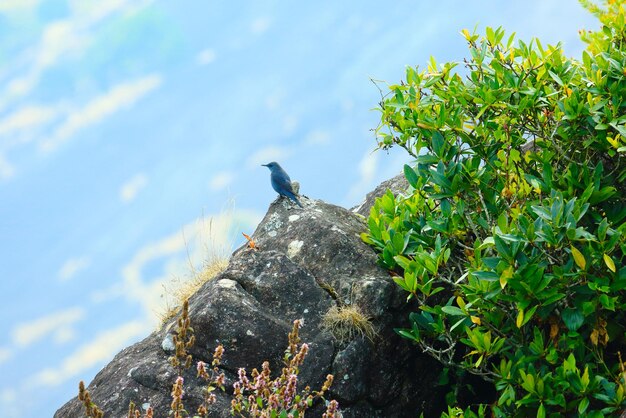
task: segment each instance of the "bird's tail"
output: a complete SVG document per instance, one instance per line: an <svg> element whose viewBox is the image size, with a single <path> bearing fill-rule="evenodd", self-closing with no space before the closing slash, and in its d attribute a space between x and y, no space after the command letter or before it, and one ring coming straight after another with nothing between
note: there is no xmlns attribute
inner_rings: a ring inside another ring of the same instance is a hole
<svg viewBox="0 0 626 418"><path fill-rule="evenodd" d="M296 203L300 208L304 208L303 207L299 200L295 195L296 194L290 193L286 193L287 196Z"/></svg>

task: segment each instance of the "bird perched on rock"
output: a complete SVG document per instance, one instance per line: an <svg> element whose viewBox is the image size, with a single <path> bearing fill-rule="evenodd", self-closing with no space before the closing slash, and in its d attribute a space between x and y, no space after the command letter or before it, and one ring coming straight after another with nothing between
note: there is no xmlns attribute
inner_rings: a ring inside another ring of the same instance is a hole
<svg viewBox="0 0 626 418"><path fill-rule="evenodd" d="M279 195L287 197L299 205L298 206L302 207L294 192L291 181L289 176L280 165L276 162L269 162L271 163L261 165L268 167L271 172L271 184L273 188Z"/></svg>

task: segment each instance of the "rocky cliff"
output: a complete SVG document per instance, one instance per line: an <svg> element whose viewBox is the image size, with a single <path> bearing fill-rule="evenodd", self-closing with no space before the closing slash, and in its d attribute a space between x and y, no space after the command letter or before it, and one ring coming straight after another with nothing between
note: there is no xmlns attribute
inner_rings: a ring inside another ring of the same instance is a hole
<svg viewBox="0 0 626 418"><path fill-rule="evenodd" d="M405 298L386 272L377 266L375 252L362 242L359 235L366 227L362 215L367 215L375 197L389 188L398 190L406 186L399 177L384 183L367 197L365 203L351 211L316 200L302 199L303 210L282 199L275 201L253 235L257 250L242 247L234 253L226 270L203 286L189 301L189 314L197 341L191 351L195 360L211 361L211 353L220 342L225 348L222 367L231 385L240 366L250 370L269 359L273 370L279 370L292 322L299 318L305 320L300 335L311 348L301 371L302 382L318 389L328 372L336 376L328 398L338 399L344 417L416 417L421 410L428 416L442 404L443 390L436 386L440 368L433 360L424 356L392 330L403 325L407 316ZM176 322L172 320L150 336L119 353L94 379L88 388L95 403L105 411L105 417L126 417L129 401L145 408L151 404L157 416L166 417L169 410L171 389L177 373L169 364ZM371 321L377 334L372 339L358 335L349 340L339 339L323 327L323 317L333 306L357 306ZM185 406L192 412L201 401L204 384L196 378L193 368L185 377ZM75 397L56 412L55 418L84 416L80 402ZM218 400L210 412L215 417L230 416L230 399L228 391L218 394Z"/></svg>

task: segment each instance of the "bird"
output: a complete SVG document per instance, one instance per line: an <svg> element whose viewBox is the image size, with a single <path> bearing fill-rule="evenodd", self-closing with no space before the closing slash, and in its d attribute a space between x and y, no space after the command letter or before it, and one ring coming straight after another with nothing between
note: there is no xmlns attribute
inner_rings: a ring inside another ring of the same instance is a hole
<svg viewBox="0 0 626 418"><path fill-rule="evenodd" d="M299 205L298 206L302 208L302 206L300 202L297 198L294 192L291 181L289 176L280 165L276 162L269 162L271 163L261 165L268 167L271 173L271 184L273 188L279 195L287 197Z"/></svg>

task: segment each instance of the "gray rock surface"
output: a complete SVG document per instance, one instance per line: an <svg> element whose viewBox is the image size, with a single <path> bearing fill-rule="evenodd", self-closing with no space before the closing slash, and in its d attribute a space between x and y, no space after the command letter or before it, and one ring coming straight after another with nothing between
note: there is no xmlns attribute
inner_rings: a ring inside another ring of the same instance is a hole
<svg viewBox="0 0 626 418"><path fill-rule="evenodd" d="M403 173L396 176L383 182L371 192L367 194L363 202L352 209L352 211L366 217L369 216L370 210L374 203L376 198L383 195L389 188L394 194L403 193L410 186Z"/></svg>
<svg viewBox="0 0 626 418"><path fill-rule="evenodd" d="M226 270L203 286L189 301L189 314L197 341L191 351L195 360L210 362L214 347L220 342L225 348L222 365L230 387L240 366L250 370L268 360L274 373L279 371L289 332L295 319L305 319L300 338L310 345L309 355L301 369L301 387L307 384L317 390L329 372L336 376L328 398L338 399L344 417L415 417L422 411L430 417L434 408L441 406L444 390L435 386L440 368L437 364L395 333L393 328L404 326L407 316L404 296L385 271L378 267L376 253L358 237L366 228L363 219L351 211L319 201L302 198L303 210L279 198L272 205L252 237L259 249L240 248L234 253ZM130 400L137 405L152 405L156 410L155 417L168 417L171 387L177 372L168 364L176 321L172 320L150 336L119 353L94 379L88 388L94 401L105 411L105 417L125 417ZM372 340L362 337L339 343L322 325L322 317L332 306L357 305L371 320L379 335ZM201 401L203 384L196 377L194 367L184 376L186 392L184 401L188 411L193 412ZM402 188L402 179L395 178L377 188L355 212L367 215L376 194L382 194L389 187ZM75 397L56 412L55 418L84 417L81 404ZM210 412L213 417L230 416L230 394L218 392L218 401Z"/></svg>

